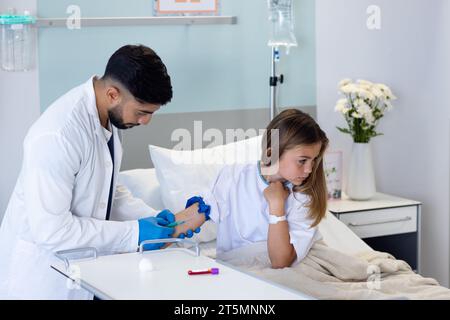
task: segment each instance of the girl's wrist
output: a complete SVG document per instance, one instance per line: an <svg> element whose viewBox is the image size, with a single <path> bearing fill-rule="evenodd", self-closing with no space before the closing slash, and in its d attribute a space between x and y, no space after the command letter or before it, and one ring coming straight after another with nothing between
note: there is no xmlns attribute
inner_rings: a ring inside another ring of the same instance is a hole
<svg viewBox="0 0 450 320"><path fill-rule="evenodd" d="M285 209L284 204L276 204L272 205L269 205L269 213L272 215L281 216L285 215Z"/></svg>

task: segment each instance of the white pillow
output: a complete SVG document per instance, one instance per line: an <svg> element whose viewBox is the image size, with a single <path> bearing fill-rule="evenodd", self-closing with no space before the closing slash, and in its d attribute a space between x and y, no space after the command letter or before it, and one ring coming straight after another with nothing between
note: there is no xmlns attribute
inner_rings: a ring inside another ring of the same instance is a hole
<svg viewBox="0 0 450 320"><path fill-rule="evenodd" d="M228 164L257 162L260 158L262 136L256 137L210 148L191 150L175 150L149 145L150 155L156 170L156 174L161 187L162 200L165 208L169 209L173 212L178 212L184 209L187 199L193 196L198 195L205 194L211 186L215 177L223 166ZM199 241L210 241L216 239L216 227L210 220L202 226L202 231L192 239Z"/></svg>
<svg viewBox="0 0 450 320"><path fill-rule="evenodd" d="M164 205L161 198L160 186L156 174L155 169L138 169L123 171L119 173L118 182L119 183L127 187L134 197L138 198L142 200L151 207L156 210L160 210L164 209Z"/></svg>

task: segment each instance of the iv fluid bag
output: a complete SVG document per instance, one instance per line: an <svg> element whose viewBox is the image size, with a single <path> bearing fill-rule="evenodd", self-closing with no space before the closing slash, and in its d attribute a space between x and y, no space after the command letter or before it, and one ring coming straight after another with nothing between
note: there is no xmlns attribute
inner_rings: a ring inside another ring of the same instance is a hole
<svg viewBox="0 0 450 320"><path fill-rule="evenodd" d="M297 41L294 32L293 0L267 0L268 2L270 30L268 45L272 47L285 46L288 51L291 46L297 46Z"/></svg>

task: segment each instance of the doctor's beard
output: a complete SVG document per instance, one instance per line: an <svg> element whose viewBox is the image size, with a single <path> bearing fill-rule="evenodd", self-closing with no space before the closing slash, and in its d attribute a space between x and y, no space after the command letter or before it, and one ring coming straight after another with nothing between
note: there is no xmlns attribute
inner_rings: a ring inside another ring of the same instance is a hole
<svg viewBox="0 0 450 320"><path fill-rule="evenodd" d="M133 127L140 125L138 124L128 123L124 123L123 118L123 108L121 105L117 105L117 106L109 110L108 109L108 114L109 120L113 126L114 125L117 128L122 130L129 129Z"/></svg>

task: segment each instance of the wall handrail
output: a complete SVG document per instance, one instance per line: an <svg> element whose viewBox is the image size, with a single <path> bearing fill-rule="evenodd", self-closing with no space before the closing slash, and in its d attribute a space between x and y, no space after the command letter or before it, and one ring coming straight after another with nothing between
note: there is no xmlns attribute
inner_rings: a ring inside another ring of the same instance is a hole
<svg viewBox="0 0 450 320"><path fill-rule="evenodd" d="M196 25L219 24L237 24L237 16L179 16L157 17L151 16L149 17L98 17L80 18L80 25L84 27L118 26L135 26L158 25ZM36 18L36 27L66 27L67 21L71 21L71 18Z"/></svg>

